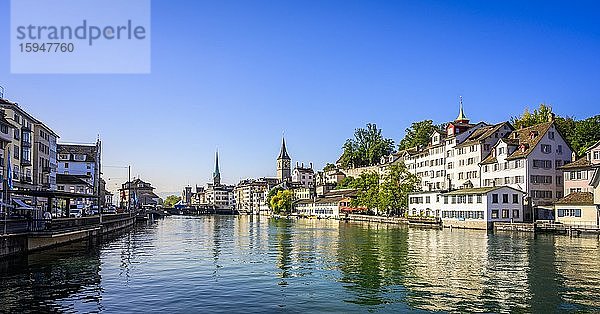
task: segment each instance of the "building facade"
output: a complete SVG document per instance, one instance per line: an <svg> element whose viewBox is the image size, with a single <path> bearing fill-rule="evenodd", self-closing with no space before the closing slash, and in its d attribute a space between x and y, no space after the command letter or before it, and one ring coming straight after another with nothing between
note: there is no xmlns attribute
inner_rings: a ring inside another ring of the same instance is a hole
<svg viewBox="0 0 600 314"><path fill-rule="evenodd" d="M563 197L563 171L560 166L571 162L572 150L558 131L553 120L526 128L519 129L512 132L507 137L502 139L493 147L491 152L481 164L483 170L482 175L483 187L489 187L506 185L526 192L527 203L533 207L544 206L551 208L553 201Z"/></svg>
<svg viewBox="0 0 600 314"><path fill-rule="evenodd" d="M451 227L477 229L491 229L494 222L522 222L524 218L523 201L524 191L505 186L499 187L468 188L445 192L424 192L409 194L409 216L436 217L442 221L442 226Z"/></svg>
<svg viewBox="0 0 600 314"><path fill-rule="evenodd" d="M600 140L586 150L586 154L581 158L565 165L559 168L564 172L564 194L565 196L571 193L578 192L593 192L594 188L591 183L591 180L594 174L597 165L600 165ZM572 160L575 160L574 155Z"/></svg>
<svg viewBox="0 0 600 314"><path fill-rule="evenodd" d="M311 162L308 167L305 167L303 162L302 164L297 163L293 170L291 178L292 182L298 183L302 186L308 188L315 188L315 175Z"/></svg>

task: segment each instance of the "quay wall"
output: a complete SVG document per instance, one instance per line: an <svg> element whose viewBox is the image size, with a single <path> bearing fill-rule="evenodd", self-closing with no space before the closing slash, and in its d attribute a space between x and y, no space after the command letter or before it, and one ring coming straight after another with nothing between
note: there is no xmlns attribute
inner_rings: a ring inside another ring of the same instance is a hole
<svg viewBox="0 0 600 314"><path fill-rule="evenodd" d="M388 217L378 216L364 215L350 214L346 216L340 216L340 219L344 220L355 221L378 222L382 223L403 224L408 224L408 220L406 218L400 217Z"/></svg>
<svg viewBox="0 0 600 314"><path fill-rule="evenodd" d="M134 225L135 217L131 217L126 214L118 214L116 215L105 216L101 225L99 221L92 224L88 223L91 221L90 217L79 219L75 218L57 219L53 222L53 226L51 230L46 230L0 235L0 258L29 252L53 247L88 238L100 238L104 235L108 235L120 232L125 229ZM60 225L62 228L55 228Z"/></svg>

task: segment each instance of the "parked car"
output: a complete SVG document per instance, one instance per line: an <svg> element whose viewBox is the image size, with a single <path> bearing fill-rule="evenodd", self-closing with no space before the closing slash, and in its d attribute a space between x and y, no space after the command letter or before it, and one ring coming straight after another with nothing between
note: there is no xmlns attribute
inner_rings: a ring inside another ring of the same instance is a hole
<svg viewBox="0 0 600 314"><path fill-rule="evenodd" d="M98 206L94 205L86 210L86 215L89 216L98 215L99 213L99 211Z"/></svg>

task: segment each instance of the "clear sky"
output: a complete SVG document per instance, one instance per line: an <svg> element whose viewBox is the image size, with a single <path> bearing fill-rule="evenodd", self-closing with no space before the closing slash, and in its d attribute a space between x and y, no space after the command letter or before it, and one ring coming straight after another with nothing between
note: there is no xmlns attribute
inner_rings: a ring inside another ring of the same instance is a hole
<svg viewBox="0 0 600 314"><path fill-rule="evenodd" d="M459 95L463 95L466 115L474 121L499 122L543 102L551 104L556 113L581 118L599 114L600 105L600 4L593 1L381 1L209 1L153 0L152 5L152 69L149 75L10 75L9 49L6 43L0 50L0 84L6 88L6 98L15 101L55 130L66 142L93 142L98 134L103 138L103 165L121 166L132 164L134 174L151 181L159 192L179 192L185 184L203 184L212 177L214 151L218 147L223 182L233 184L243 178L275 175L275 167L283 130L293 162L313 162L319 168L338 157L345 139L351 137L355 128L373 122L383 129L384 135L398 142L412 121L429 118L439 123L454 119L457 115ZM9 2L0 0L0 40L5 43L9 40ZM126 180L126 169L104 168L109 183Z"/></svg>

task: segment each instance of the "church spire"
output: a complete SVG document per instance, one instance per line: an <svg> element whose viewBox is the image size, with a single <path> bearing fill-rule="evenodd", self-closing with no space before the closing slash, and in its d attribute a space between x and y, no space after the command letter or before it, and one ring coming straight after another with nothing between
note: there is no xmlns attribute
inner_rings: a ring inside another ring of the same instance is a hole
<svg viewBox="0 0 600 314"><path fill-rule="evenodd" d="M286 148L285 142L285 138L283 136L282 139L282 144L279 156L278 155L278 159L286 159L290 160L291 159L288 154Z"/></svg>
<svg viewBox="0 0 600 314"><path fill-rule="evenodd" d="M219 162L218 155L218 151L217 149L215 156L215 169L213 175L213 183L215 186L220 185L220 177Z"/></svg>
<svg viewBox="0 0 600 314"><path fill-rule="evenodd" d="M460 96L460 103L459 114L455 121L458 122L468 123L469 121L469 119L465 116L463 108L463 98L464 97Z"/></svg>

